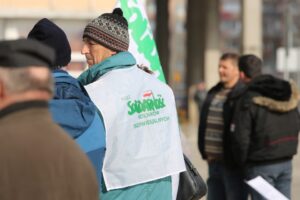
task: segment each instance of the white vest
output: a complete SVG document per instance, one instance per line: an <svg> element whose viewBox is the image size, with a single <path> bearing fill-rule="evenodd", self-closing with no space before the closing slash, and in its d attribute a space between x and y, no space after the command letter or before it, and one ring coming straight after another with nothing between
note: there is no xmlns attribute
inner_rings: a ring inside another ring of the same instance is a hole
<svg viewBox="0 0 300 200"><path fill-rule="evenodd" d="M185 171L185 167L181 145L177 115L174 96L172 91L169 87L152 76L134 66L129 68L110 71L99 79L85 87L91 98L103 115L106 132L106 143L107 147L103 167L103 174L107 190L117 189L126 187L155 180Z"/></svg>

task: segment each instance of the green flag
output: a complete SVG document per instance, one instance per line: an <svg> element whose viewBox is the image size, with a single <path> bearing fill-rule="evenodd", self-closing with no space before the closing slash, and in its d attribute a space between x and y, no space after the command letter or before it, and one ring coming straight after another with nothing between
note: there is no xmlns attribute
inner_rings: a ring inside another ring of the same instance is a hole
<svg viewBox="0 0 300 200"><path fill-rule="evenodd" d="M150 68L155 74L159 80L165 82L165 80L156 46L151 29L143 4L138 0L119 0L117 6L123 10L124 17L127 19L129 27L130 41L129 50L135 57L137 61L137 64L144 65Z"/></svg>

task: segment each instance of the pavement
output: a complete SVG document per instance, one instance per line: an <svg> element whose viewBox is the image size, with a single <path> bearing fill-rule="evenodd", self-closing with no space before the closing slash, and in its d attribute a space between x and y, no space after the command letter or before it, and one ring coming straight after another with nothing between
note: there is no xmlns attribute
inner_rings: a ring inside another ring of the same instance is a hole
<svg viewBox="0 0 300 200"><path fill-rule="evenodd" d="M200 173L204 180L206 180L208 175L207 165L205 161L203 161L198 150L197 143L197 134L198 124L185 122L186 123L181 124L182 133L182 140L183 150L185 153L190 159L197 169L199 173ZM292 184L292 199L296 200L300 198L300 152L300 147L298 147L298 154L294 156L293 163ZM204 196L203 200L207 199Z"/></svg>

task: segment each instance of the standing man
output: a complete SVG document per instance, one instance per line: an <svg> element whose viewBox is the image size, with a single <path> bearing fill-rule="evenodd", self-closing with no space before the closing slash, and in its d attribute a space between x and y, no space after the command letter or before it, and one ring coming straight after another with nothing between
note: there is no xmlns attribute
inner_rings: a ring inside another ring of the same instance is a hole
<svg viewBox="0 0 300 200"><path fill-rule="evenodd" d="M298 136L300 128L300 120L297 108L298 102L298 92L296 86L293 82L289 82L274 77L270 75L261 75L262 60L253 55L243 55L239 60L239 64L241 79L248 83L248 89L239 102L232 127L232 150L235 160L241 167L245 168L246 174L246 178L251 179L257 176L261 176L288 198L291 199L292 157L297 153L298 140ZM256 200L265 199L255 191L251 191L252 199Z"/></svg>
<svg viewBox="0 0 300 200"><path fill-rule="evenodd" d="M194 95L194 99L197 104L199 113L199 117L200 115L200 113L205 99L207 94L205 82L203 81L199 82L196 86L196 91Z"/></svg>
<svg viewBox="0 0 300 200"><path fill-rule="evenodd" d="M53 48L56 53L56 60L51 68L55 83L53 99L50 102L50 110L54 121L58 124L78 143L81 148L87 155L96 169L97 177L100 183L102 178L101 174L103 160L105 149L105 134L104 125L100 117L97 112L97 108L91 100L83 86L79 82L79 81L68 74L63 68L68 65L71 59L71 48L66 35L63 30L50 20L45 18L38 21L28 35L28 38L37 40Z"/></svg>
<svg viewBox="0 0 300 200"><path fill-rule="evenodd" d="M247 199L246 185L243 182L242 170L236 169L231 157L230 141L228 139L229 127L232 119L232 115L236 101L242 93L244 86L239 80L238 59L238 55L233 53L226 53L221 56L219 63L219 72L220 82L215 86L209 90L201 111L198 140L198 146L203 159L207 160L209 171L209 176L207 181L208 189L208 200L240 200Z"/></svg>
<svg viewBox="0 0 300 200"><path fill-rule="evenodd" d="M48 200L52 199L61 200L84 200L89 199L94 200L98 199L98 186L94 169L84 154L71 138L58 126L52 120L51 115L48 109L48 102L51 98L53 93L53 81L48 67L53 65L55 55L53 50L37 41L22 39L13 41L1 41L0 44L0 186L0 200Z"/></svg>
<svg viewBox="0 0 300 200"><path fill-rule="evenodd" d="M145 72L137 67L135 58L128 52L129 40L128 24L121 9L117 8L111 13L106 13L88 23L83 32L83 43L82 53L86 57L89 69L82 74L79 79L86 89L93 101L102 113L105 126L107 147L102 171L105 185L101 191L101 199L108 200L146 199L153 200L170 200L176 197L176 191L172 190L171 175L177 175L185 169L179 134L179 129L174 96L171 89L152 75Z"/></svg>

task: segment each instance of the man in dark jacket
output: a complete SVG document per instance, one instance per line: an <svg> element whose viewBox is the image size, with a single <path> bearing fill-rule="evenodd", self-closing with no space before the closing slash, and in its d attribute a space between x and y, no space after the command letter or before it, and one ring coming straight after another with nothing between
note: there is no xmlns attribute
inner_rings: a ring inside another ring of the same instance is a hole
<svg viewBox="0 0 300 200"><path fill-rule="evenodd" d="M63 30L50 20L45 18L38 21L28 35L28 38L35 39L53 48L56 53L56 59L54 63L51 67L53 76L55 80L55 87L54 96L50 103L50 108L54 121L60 125L79 145L89 158L93 164L96 170L99 183L101 180L101 176L102 166L105 149L105 131L103 123L97 111L97 109L84 88L78 81L67 73L63 68L68 65L71 59L71 50L69 42L66 35Z"/></svg>
<svg viewBox="0 0 300 200"><path fill-rule="evenodd" d="M257 57L253 55L245 55L240 57L239 62L241 77L248 85L247 91L239 101L233 122L231 128L232 150L236 163L245 168L247 178L250 179L260 175L288 198L290 198L290 191L292 167L291 161L297 150L298 140L298 134L300 126L299 114L297 109L298 99L298 92L294 83L285 81L274 77L270 75L261 75L261 71L262 61ZM254 200L259 199L265 199L260 195L252 190L251 195Z"/></svg>
<svg viewBox="0 0 300 200"><path fill-rule="evenodd" d="M51 98L53 93L53 82L50 71L46 66L51 66L54 60L55 55L53 50L37 41L24 39L13 41L0 41L0 174L0 200L70 200L87 200L98 200L98 186L95 172L88 159L71 138L58 126L52 121L48 106L48 102Z"/></svg>
<svg viewBox="0 0 300 200"><path fill-rule="evenodd" d="M209 177L207 182L208 186L208 200L218 200L222 199L239 200L247 199L246 185L243 182L241 170L235 169L232 161L231 154L230 142L227 137L234 107L235 106L235 102L239 97L243 90L244 86L239 80L239 72L237 63L238 61L238 55L230 53L226 53L220 58L219 65L219 70L220 82L209 91L203 105L201 113L199 130L198 143L199 149L203 159L207 159L209 170Z"/></svg>

